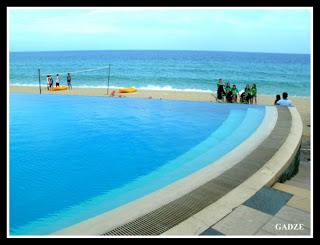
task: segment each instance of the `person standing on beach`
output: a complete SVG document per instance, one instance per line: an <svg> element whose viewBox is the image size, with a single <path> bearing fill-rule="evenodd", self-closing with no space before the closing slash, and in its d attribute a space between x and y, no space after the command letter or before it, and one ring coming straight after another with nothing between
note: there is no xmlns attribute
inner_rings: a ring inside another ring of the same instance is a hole
<svg viewBox="0 0 320 245"><path fill-rule="evenodd" d="M252 93L253 95L252 89L252 85L249 84L248 87L249 88L248 91L249 97L248 98L248 102L249 104L253 104L253 97Z"/></svg>
<svg viewBox="0 0 320 245"><path fill-rule="evenodd" d="M231 91L231 88L229 83L227 81L224 88L225 91L229 90L227 91Z"/></svg>
<svg viewBox="0 0 320 245"><path fill-rule="evenodd" d="M251 96L251 89L249 84L247 84L244 90L244 103L248 104L251 103L252 103Z"/></svg>
<svg viewBox="0 0 320 245"><path fill-rule="evenodd" d="M223 84L223 82L221 78L219 80L218 78L217 85L217 90L219 86L219 85Z"/></svg>
<svg viewBox="0 0 320 245"><path fill-rule="evenodd" d="M292 101L288 99L288 94L287 92L283 92L282 97L282 99L278 101L277 101L276 105L283 106L293 106Z"/></svg>
<svg viewBox="0 0 320 245"><path fill-rule="evenodd" d="M233 102L232 93L231 87L230 87L229 83L226 83L225 89L226 97L226 102L231 103Z"/></svg>
<svg viewBox="0 0 320 245"><path fill-rule="evenodd" d="M253 84L251 88L251 101L252 99L251 104L255 103L256 105L257 103L257 91L256 84Z"/></svg>
<svg viewBox="0 0 320 245"><path fill-rule="evenodd" d="M67 75L67 80L68 88L71 89L72 89L71 80L71 76L69 72Z"/></svg>
<svg viewBox="0 0 320 245"><path fill-rule="evenodd" d="M51 84L51 89L52 89L54 82L52 76L50 76Z"/></svg>
<svg viewBox="0 0 320 245"><path fill-rule="evenodd" d="M47 90L50 90L52 86L52 82L51 77L50 75L47 75L47 81L48 85L47 86Z"/></svg>
<svg viewBox="0 0 320 245"><path fill-rule="evenodd" d="M237 103L237 98L239 94L239 93L238 89L237 89L235 84L234 83L231 90L232 92L232 99L234 103Z"/></svg>
<svg viewBox="0 0 320 245"><path fill-rule="evenodd" d="M60 86L60 77L58 73L56 76L56 87Z"/></svg>
<svg viewBox="0 0 320 245"><path fill-rule="evenodd" d="M223 84L222 80L219 80L219 83L217 91L217 101L219 102L223 102L224 100L224 96L226 95Z"/></svg>

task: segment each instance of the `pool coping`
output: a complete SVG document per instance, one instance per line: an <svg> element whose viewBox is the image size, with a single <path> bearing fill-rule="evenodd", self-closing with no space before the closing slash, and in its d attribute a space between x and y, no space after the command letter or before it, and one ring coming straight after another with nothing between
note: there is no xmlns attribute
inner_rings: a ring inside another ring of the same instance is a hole
<svg viewBox="0 0 320 245"><path fill-rule="evenodd" d="M256 131L247 139L241 144L236 147L226 155L216 161L208 166L184 178L177 181L169 186L113 210L84 221L53 233L50 235L81 235L85 236L90 235L100 235L136 219L173 201L191 192L207 182L215 178L238 163L251 153L270 135L276 124L278 117L278 110L273 106L266 106L266 113L262 122ZM181 229L181 228L185 222L189 222L189 218L178 225L176 229ZM171 234L170 232L174 231L174 227L163 234ZM197 229L197 233L201 233L202 229ZM194 235L194 232L189 233Z"/></svg>
<svg viewBox="0 0 320 245"><path fill-rule="evenodd" d="M232 190L241 185L246 180L256 173L260 169L272 158L285 141L290 132L292 116L289 110L285 107L276 108L279 112L277 121L275 126L270 134L254 151L232 167L223 172L222 174L210 180L196 189L181 197L133 221L129 222L110 231L105 233L105 235L140 235L145 236L166 234L167 231L193 216L198 215L201 211L222 198ZM218 212L212 209L212 214L221 217L222 212ZM226 209L225 199L221 206ZM205 215L205 218L209 218L210 213ZM241 197L246 193L240 193ZM240 200L237 197L235 201Z"/></svg>
<svg viewBox="0 0 320 245"><path fill-rule="evenodd" d="M203 232L229 214L236 208L240 206L257 192L265 186L271 187L276 182L283 172L287 169L294 159L299 150L301 143L303 128L302 120L296 108L294 107L288 108L292 117L290 131L285 141L271 159L264 164L259 170L240 185L228 193L216 202L210 205L194 215L172 228L161 234L165 236L191 236L198 235Z"/></svg>

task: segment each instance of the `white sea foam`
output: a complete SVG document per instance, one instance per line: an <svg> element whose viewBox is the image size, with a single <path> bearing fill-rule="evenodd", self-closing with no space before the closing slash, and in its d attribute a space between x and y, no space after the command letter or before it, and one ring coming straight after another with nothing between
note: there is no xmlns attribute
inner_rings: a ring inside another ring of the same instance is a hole
<svg viewBox="0 0 320 245"><path fill-rule="evenodd" d="M186 88L182 89L178 88L175 88L169 85L164 86L148 85L147 86L137 87L136 88L141 90L168 91L187 92L191 92L216 93L216 91L208 90L204 89ZM73 87L78 88L96 88L96 89L100 88L107 89L108 87L105 85L84 85L74 86L73 84ZM40 85L36 83L30 84L32 83L10 83L10 86L18 86L33 87L38 86ZM311 96L304 96L293 94L289 94L290 97L296 97L308 99ZM123 86L110 86L109 85L109 89L117 89L125 87ZM273 94L261 93L259 93L258 96L273 96ZM243 90L242 89L239 93L243 92ZM42 86L46 85L47 84L42 84Z"/></svg>
<svg viewBox="0 0 320 245"><path fill-rule="evenodd" d="M140 86L142 87L137 86L136 88L140 90L144 90L167 91L171 91L190 92L195 92L212 93L212 91L210 90L201 89L189 88L182 89L178 88L175 88L169 85L164 86L148 85L146 86ZM72 87L83 88L100 88L107 89L108 87L105 85L95 85L97 86L91 85L80 85L78 86L74 86ZM125 87L123 86L109 86L109 90L110 89L117 89ZM133 87L135 87L134 85Z"/></svg>
<svg viewBox="0 0 320 245"><path fill-rule="evenodd" d="M173 87L168 85L164 86L162 86L148 85L146 86L138 87L138 89L145 90L157 90L170 91L174 91L191 92L201 92L208 93L213 92L210 90L200 89L190 88L186 88L182 89L178 88L173 88Z"/></svg>
<svg viewBox="0 0 320 245"><path fill-rule="evenodd" d="M209 92L213 92L209 90L190 88L181 89L177 88L173 88L172 86L168 85L164 86L148 85L146 86L140 86L142 87L137 86L136 88L140 90L154 90L169 91L173 91L192 92L202 92L206 93ZM73 87L86 88L102 88L107 89L107 86L105 85L98 85L94 86L92 85L78 85L80 86L75 86ZM125 86L110 86L109 89L117 89L122 88ZM133 87L135 87L134 85Z"/></svg>
<svg viewBox="0 0 320 245"><path fill-rule="evenodd" d="M39 84L34 83L36 84L26 83L10 83L10 86L25 86L30 87L39 86Z"/></svg>
<svg viewBox="0 0 320 245"><path fill-rule="evenodd" d="M152 90L169 91L173 91L192 92L203 92L205 93L210 92L208 93L213 92L209 90L190 88L181 89L177 88L173 88L173 87L168 85L166 86L147 85L147 86L136 87L137 89L142 90ZM102 88L107 89L107 86L105 85L99 85L95 86L91 85L80 85L78 86L74 86L72 87L85 88ZM116 89L123 88L123 86L110 86L109 89Z"/></svg>
<svg viewBox="0 0 320 245"><path fill-rule="evenodd" d="M76 86L72 85L73 87L80 88L90 88L88 89L93 88L100 88L107 89L108 87L108 86L104 85L95 85L97 86L91 85L82 85ZM109 88L110 89L117 89L122 88L124 87L113 86L109 86Z"/></svg>

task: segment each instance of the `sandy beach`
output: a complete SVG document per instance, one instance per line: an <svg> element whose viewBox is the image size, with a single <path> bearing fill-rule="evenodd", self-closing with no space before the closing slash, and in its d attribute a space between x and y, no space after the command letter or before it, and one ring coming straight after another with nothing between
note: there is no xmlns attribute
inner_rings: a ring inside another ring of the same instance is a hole
<svg viewBox="0 0 320 245"><path fill-rule="evenodd" d="M41 90L43 94L49 94L76 95L99 96L111 96L112 91L115 91L115 97L119 98L119 96L123 97L134 98L159 99L189 100L192 101L206 101L215 103L216 101L214 93L196 92L175 91L159 90L139 90L134 93L118 93L118 90L110 88L107 95L107 89L103 88L83 88L75 87L71 90L55 91L48 91L46 87L43 86ZM293 102L300 114L302 119L304 128L303 131L303 135L305 140L309 140L310 136L310 97L292 97L291 98L289 94L289 99ZM35 86L10 86L9 92L26 93L39 93L39 87ZM269 105L273 105L276 96L263 96L258 94L257 101L258 104Z"/></svg>

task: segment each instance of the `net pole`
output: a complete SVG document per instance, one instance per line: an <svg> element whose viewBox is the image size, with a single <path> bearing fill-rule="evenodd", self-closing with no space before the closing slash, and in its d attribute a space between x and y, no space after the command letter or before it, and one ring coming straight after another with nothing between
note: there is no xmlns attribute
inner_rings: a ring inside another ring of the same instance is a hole
<svg viewBox="0 0 320 245"><path fill-rule="evenodd" d="M39 87L39 91L41 95L41 84L40 73L40 69L38 69L38 73Z"/></svg>
<svg viewBox="0 0 320 245"><path fill-rule="evenodd" d="M110 74L110 68L111 70L110 65L109 63L109 67L108 78L107 90L107 94L108 96L109 88Z"/></svg>

